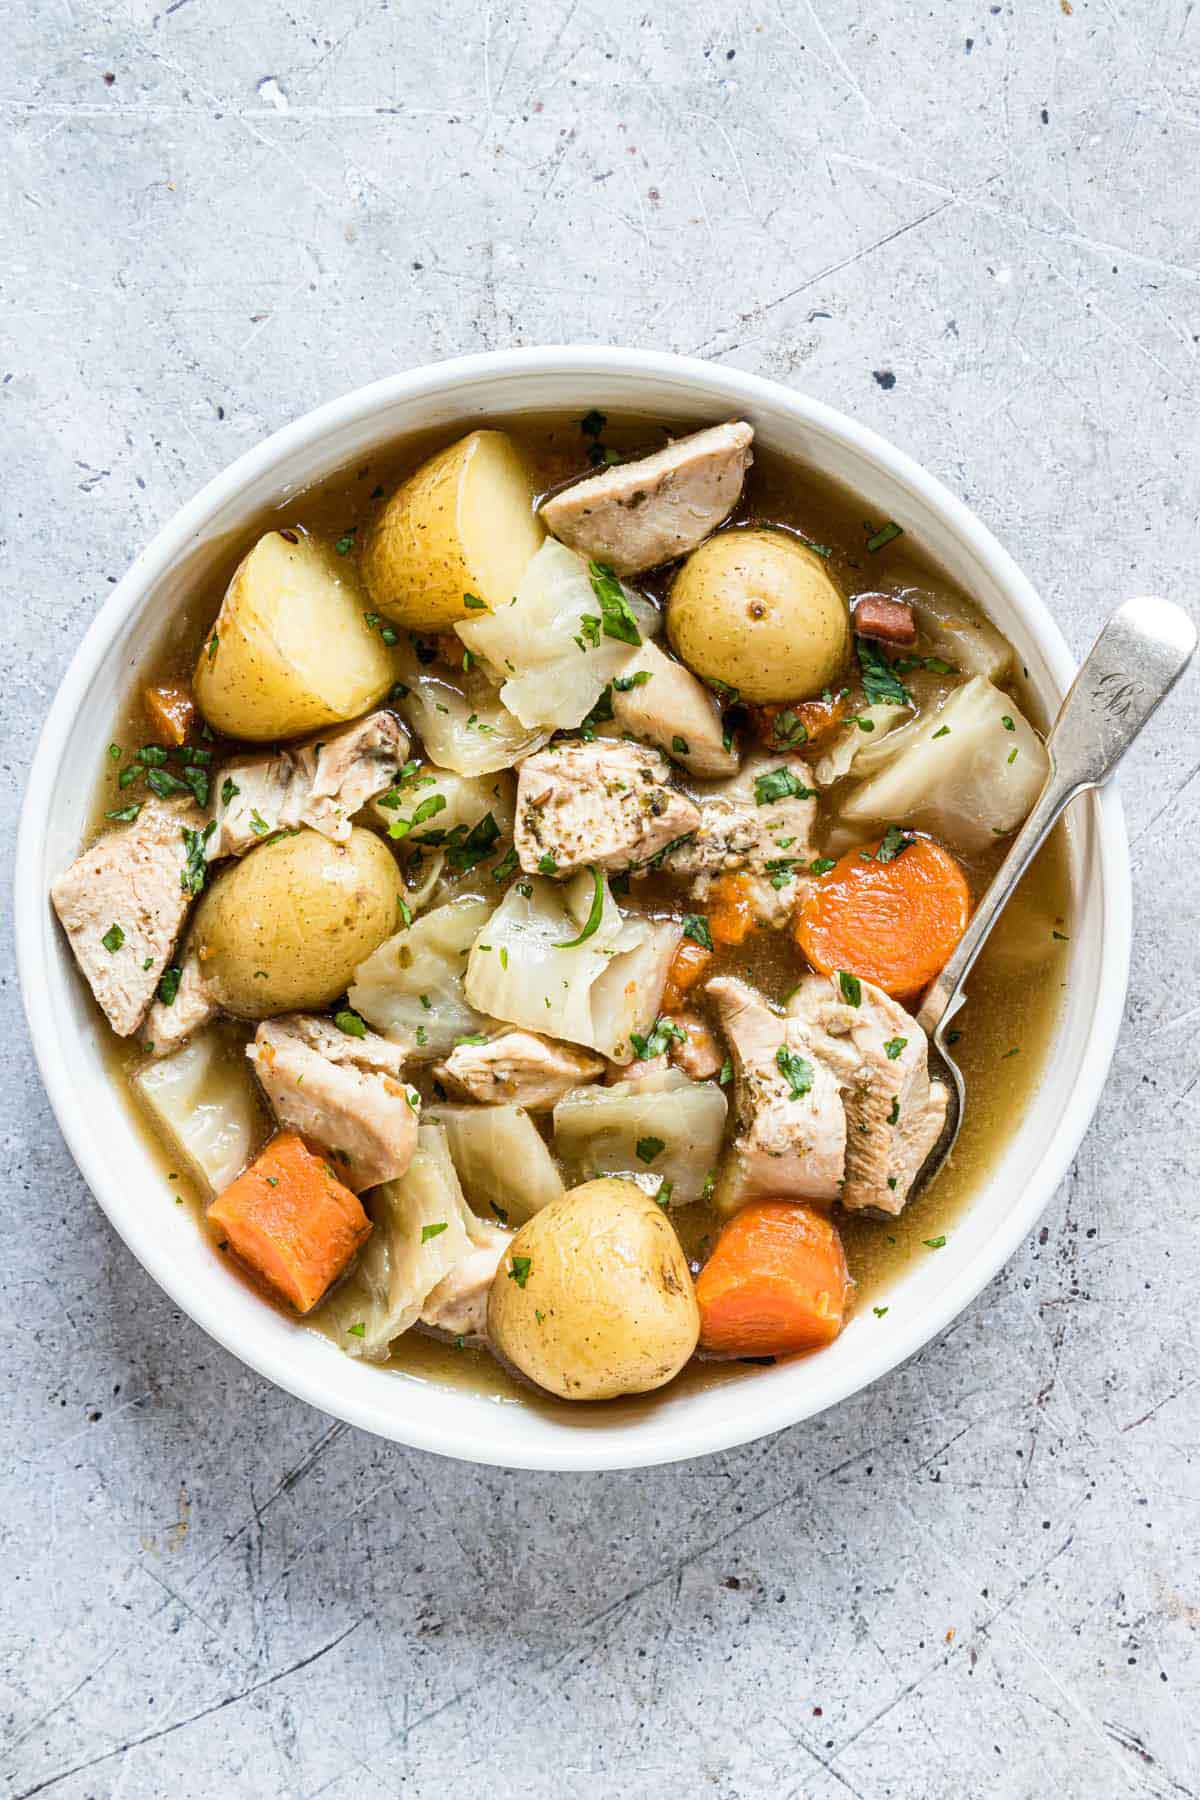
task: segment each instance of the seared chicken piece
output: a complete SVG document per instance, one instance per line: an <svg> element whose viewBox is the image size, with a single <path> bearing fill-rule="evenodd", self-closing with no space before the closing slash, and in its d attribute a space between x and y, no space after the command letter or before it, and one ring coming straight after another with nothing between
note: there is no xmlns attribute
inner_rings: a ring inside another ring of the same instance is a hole
<svg viewBox="0 0 1200 1800"><path fill-rule="evenodd" d="M610 566L620 576L633 575L689 553L727 518L737 503L752 456L753 429L742 421L733 421L680 438L646 458L611 466L560 491L542 504L541 517L552 534L573 549Z"/></svg>
<svg viewBox="0 0 1200 1800"><path fill-rule="evenodd" d="M189 859L189 836L204 829L204 816L191 800L163 802L153 798L142 803L137 819L107 833L51 884L51 899L77 961L116 1034L127 1037L137 1030L149 1007L191 903L191 890L183 885ZM203 871L203 849L195 835L190 840L197 847Z"/></svg>
<svg viewBox="0 0 1200 1800"><path fill-rule="evenodd" d="M612 684L613 733L626 732L661 749L698 778L717 778L735 774L739 765L737 753L725 746L725 730L719 705L713 693L681 663L667 656L654 642L646 639Z"/></svg>
<svg viewBox="0 0 1200 1800"><path fill-rule="evenodd" d="M688 1013L671 1015L670 1022L685 1033L682 1039L672 1038L669 1051L670 1061L692 1079L703 1080L717 1076L722 1066L723 1058L714 1036L705 1023L696 1015Z"/></svg>
<svg viewBox="0 0 1200 1800"><path fill-rule="evenodd" d="M837 978L808 977L788 1000L787 1014L809 1026L816 1054L832 1069L841 1087L847 1118L847 1149L842 1201L848 1210L869 1210L894 1217L903 1209L912 1183L941 1134L949 1100L943 1083L928 1078L928 1040L914 1018L896 1001L865 980L859 982L860 1002L856 1007L844 998Z"/></svg>
<svg viewBox="0 0 1200 1800"><path fill-rule="evenodd" d="M531 1111L549 1111L569 1090L597 1079L604 1069L604 1059L590 1052L528 1031L511 1030L483 1044L458 1044L444 1062L435 1065L434 1073L451 1091L482 1104L514 1104Z"/></svg>
<svg viewBox="0 0 1200 1800"><path fill-rule="evenodd" d="M615 872L642 864L676 840L694 831L700 823L700 809L670 782L670 764L658 752L623 741L604 739L591 743L572 741L530 755L519 767L514 839L521 866L527 872L566 876L590 865Z"/></svg>
<svg viewBox="0 0 1200 1800"><path fill-rule="evenodd" d="M169 1004L156 997L146 1016L143 1033L148 1051L156 1056L164 1055L180 1046L217 1015L219 1009L209 997L203 983L199 960L190 942L185 944L179 965L180 977L174 998Z"/></svg>
<svg viewBox="0 0 1200 1800"><path fill-rule="evenodd" d="M709 983L705 991L716 1000L734 1064L739 1132L720 1174L716 1198L721 1210L730 1211L753 1197L831 1201L838 1198L846 1159L847 1123L836 1076L817 1055L810 1026L805 1019L774 1014L759 993L737 978L721 977Z"/></svg>
<svg viewBox="0 0 1200 1800"><path fill-rule="evenodd" d="M408 1167L417 1143L417 1098L401 1079L404 1052L370 1031L360 1038L347 1035L326 1018L289 1013L261 1023L247 1053L280 1125L325 1148L340 1180L355 1193L400 1176Z"/></svg>
<svg viewBox="0 0 1200 1800"><path fill-rule="evenodd" d="M240 855L279 829L308 825L334 841L348 840L353 815L375 796L388 788L408 754L409 737L394 714L381 710L344 727L307 742L262 755L235 760L219 768L214 783L214 817L218 826L208 845L208 860Z"/></svg>
<svg viewBox="0 0 1200 1800"><path fill-rule="evenodd" d="M675 873L693 878L692 896L703 901L715 877L727 871L744 870L756 877L753 893L756 915L760 923L777 928L787 923L806 885L805 872L814 855L812 837L817 815L817 799L808 765L794 756L761 754L748 758L737 777L705 792L700 799L700 825L694 836L671 853L666 865Z"/></svg>
<svg viewBox="0 0 1200 1800"><path fill-rule="evenodd" d="M511 1234L480 1219L472 1227L473 1234L486 1240L454 1265L426 1297L419 1321L428 1328L475 1343L485 1342L488 1294Z"/></svg>

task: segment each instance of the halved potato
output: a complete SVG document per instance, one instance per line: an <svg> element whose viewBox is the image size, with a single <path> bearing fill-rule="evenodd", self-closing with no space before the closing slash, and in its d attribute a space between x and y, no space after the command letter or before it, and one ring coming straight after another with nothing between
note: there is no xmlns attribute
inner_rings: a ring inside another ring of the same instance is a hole
<svg viewBox="0 0 1200 1800"><path fill-rule="evenodd" d="M493 609L512 599L526 564L542 543L546 532L534 511L534 481L515 444L503 431L479 430L468 435L427 461L400 487L383 508L362 552L362 572L375 609L412 630L446 630L457 620L482 617L484 608L468 606L467 595Z"/></svg>
<svg viewBox="0 0 1200 1800"><path fill-rule="evenodd" d="M241 562L230 583L214 627L199 656L193 683L196 702L211 726L228 735L253 742L286 738L358 717L377 703L394 681L391 659L380 637L365 621L366 603L352 564L304 533L267 532Z"/></svg>

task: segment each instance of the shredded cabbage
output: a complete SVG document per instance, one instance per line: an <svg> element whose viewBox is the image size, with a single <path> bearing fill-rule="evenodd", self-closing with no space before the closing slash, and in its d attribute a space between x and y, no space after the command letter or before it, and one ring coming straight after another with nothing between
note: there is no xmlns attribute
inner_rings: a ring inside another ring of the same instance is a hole
<svg viewBox="0 0 1200 1800"><path fill-rule="evenodd" d="M606 687L637 651L628 641L605 634L602 611L586 559L549 538L529 561L513 600L483 618L455 624L458 635L470 649L506 674L499 698L526 727L575 728L585 719ZM622 590L643 637L652 635L658 624L657 611L644 597Z"/></svg>
<svg viewBox="0 0 1200 1800"><path fill-rule="evenodd" d="M389 938L358 967L349 994L349 1005L392 1042L401 1044L414 1060L432 1059L447 1053L459 1038L489 1027L491 1022L466 1001L463 982L467 953L490 916L490 902L466 895L423 914L413 925Z"/></svg>
<svg viewBox="0 0 1200 1800"><path fill-rule="evenodd" d="M468 963L465 993L473 1006L499 1019L594 1049L622 1064L632 1060L631 1032L647 1033L658 1013L667 971L682 931L678 924L622 915L604 878L601 882L602 907L596 929L577 943L589 919L596 891L592 874L584 871L562 886L539 877L515 883L478 937Z"/></svg>
<svg viewBox="0 0 1200 1800"><path fill-rule="evenodd" d="M413 645L403 637L393 653L406 693L396 700L397 709L420 737L431 763L463 775L479 776L506 769L546 742L550 732L526 729L501 702L486 675L479 668L459 675L440 664L422 665Z"/></svg>
<svg viewBox="0 0 1200 1800"><path fill-rule="evenodd" d="M727 1112L727 1099L719 1085L693 1081L678 1070L671 1070L606 1087L581 1087L564 1096L554 1108L555 1149L570 1181L581 1181L604 1174L651 1176L661 1204L679 1206L700 1200L710 1173L715 1179Z"/></svg>

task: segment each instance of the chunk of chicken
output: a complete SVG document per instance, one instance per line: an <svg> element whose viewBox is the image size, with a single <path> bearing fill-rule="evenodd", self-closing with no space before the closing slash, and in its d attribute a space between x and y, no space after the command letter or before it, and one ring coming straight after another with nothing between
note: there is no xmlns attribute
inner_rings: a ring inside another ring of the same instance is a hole
<svg viewBox="0 0 1200 1800"><path fill-rule="evenodd" d="M860 981L861 1003L854 1007L842 997L837 979L810 975L787 1001L788 1017L805 1021L813 1036L814 1050L837 1076L847 1115L846 1165L841 1197L846 1209L895 1216L903 1209L912 1184L945 1126L948 1098L944 1084L928 1076L928 1041L917 1022L899 1003L865 980Z"/></svg>
<svg viewBox="0 0 1200 1800"><path fill-rule="evenodd" d="M77 962L114 1031L124 1037L135 1032L145 1016L191 904L191 890L183 885L188 863L188 845L205 826L204 816L191 800L162 802L153 798L143 803L137 819L105 834L51 884L51 899Z"/></svg>
<svg viewBox="0 0 1200 1800"><path fill-rule="evenodd" d="M801 1017L783 1017L772 1011L759 993L737 978L719 977L705 989L717 1003L734 1065L738 1135L721 1171L716 1192L718 1206L729 1212L753 1197L803 1198L830 1202L838 1197L846 1158L846 1116L835 1075L817 1055L809 1022Z"/></svg>
<svg viewBox="0 0 1200 1800"><path fill-rule="evenodd" d="M199 959L190 942L185 946L179 966L180 978L174 998L169 1004L156 997L145 1018L144 1029L145 1047L151 1055L162 1056L179 1047L216 1016L219 1009L209 997L204 986Z"/></svg>
<svg viewBox="0 0 1200 1800"><path fill-rule="evenodd" d="M735 774L740 763L736 752L725 744L725 731L720 708L714 694L681 663L666 655L654 642L646 639L612 684L613 735L626 732L663 750L697 778L718 778Z"/></svg>
<svg viewBox="0 0 1200 1800"><path fill-rule="evenodd" d="M736 506L751 461L752 427L741 421L733 421L677 439L648 457L606 468L560 491L544 503L540 513L550 533L573 549L608 565L620 576L633 575L687 554L722 523Z"/></svg>
<svg viewBox="0 0 1200 1800"><path fill-rule="evenodd" d="M702 902L716 877L728 871L744 870L756 877L752 897L758 922L775 928L786 924L809 881L804 873L815 855L812 838L817 816L817 799L807 764L793 756L760 754L748 758L737 776L700 796L700 825L692 838L671 852L667 865L674 873L693 878L692 895Z"/></svg>
<svg viewBox="0 0 1200 1800"><path fill-rule="evenodd" d="M350 838L352 816L373 797L388 788L408 753L409 736L395 715L381 709L348 726L315 739L263 755L237 759L218 770L215 782L214 816L217 828L208 845L208 860L241 855L277 830L308 825L336 842Z"/></svg>
<svg viewBox="0 0 1200 1800"><path fill-rule="evenodd" d="M672 1038L669 1050L670 1061L693 1080L711 1079L721 1071L723 1059L715 1037L706 1024L694 1013L671 1014L670 1021L684 1033L683 1038Z"/></svg>
<svg viewBox="0 0 1200 1800"><path fill-rule="evenodd" d="M418 1140L416 1095L402 1080L403 1050L371 1032L360 1038L349 1036L325 1018L293 1013L260 1023L247 1054L280 1125L323 1147L337 1166L338 1178L355 1193L400 1176L408 1167Z"/></svg>
<svg viewBox="0 0 1200 1800"><path fill-rule="evenodd" d="M430 1329L468 1342L485 1343L488 1293L512 1234L481 1220L472 1227L473 1235L485 1240L454 1265L426 1297L420 1316L420 1323Z"/></svg>
<svg viewBox="0 0 1200 1800"><path fill-rule="evenodd" d="M548 1111L571 1089L595 1081L605 1068L604 1059L592 1053L528 1031L513 1029L483 1044L458 1044L445 1061L435 1065L434 1072L449 1090L482 1104L517 1104L529 1111Z"/></svg>
<svg viewBox="0 0 1200 1800"><path fill-rule="evenodd" d="M571 741L530 755L519 767L514 840L522 869L565 876L590 865L607 870L624 870L640 865L698 827L701 815L698 807L670 782L670 765L660 753L635 744L606 739L593 742Z"/></svg>

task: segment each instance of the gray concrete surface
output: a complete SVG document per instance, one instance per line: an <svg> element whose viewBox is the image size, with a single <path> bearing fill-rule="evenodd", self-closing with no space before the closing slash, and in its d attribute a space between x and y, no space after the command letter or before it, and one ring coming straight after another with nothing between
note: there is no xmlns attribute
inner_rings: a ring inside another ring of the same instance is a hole
<svg viewBox="0 0 1200 1800"><path fill-rule="evenodd" d="M1133 984L1122 1045L1098 1119L1041 1229L960 1321L892 1378L808 1426L694 1465L622 1477L551 1478L473 1470L391 1448L335 1425L261 1383L182 1320L114 1238L72 1166L33 1071L7 950L0 961L4 1411L0 1506L3 1793L72 1799L151 1796L718 1796L948 1800L1200 1795L1196 1195L1200 1141L1195 854L1200 818L1196 682L1179 693L1124 779L1137 898ZM1134 591L1191 595L1197 548L1200 13L1193 0L775 0L729 9L690 0L325 0L5 0L0 258L4 442L3 883L8 894L16 809L36 729L83 625L136 550L181 501L248 444L318 401L391 370L468 349L580 338L690 350L777 377L854 412L910 449L974 504L1039 583L1078 650L1107 606Z"/></svg>

